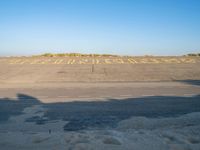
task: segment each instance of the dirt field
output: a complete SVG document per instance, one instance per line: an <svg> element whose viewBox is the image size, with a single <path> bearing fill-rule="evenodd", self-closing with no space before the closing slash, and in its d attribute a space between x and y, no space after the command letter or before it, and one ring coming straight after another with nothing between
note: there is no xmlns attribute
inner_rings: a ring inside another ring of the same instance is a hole
<svg viewBox="0 0 200 150"><path fill-rule="evenodd" d="M60 82L120 82L125 81L129 82L136 81L163 81L186 80L200 80L200 57L14 57L12 58L0 58L0 83L21 83Z"/></svg>
<svg viewBox="0 0 200 150"><path fill-rule="evenodd" d="M15 57L6 59L2 59L6 62L4 63L13 64L69 64L67 65L74 64L120 64L171 64L190 63L196 63L200 61L200 58L198 57L188 57L190 56L184 57L152 57L148 56L144 57L130 57L126 56L122 57L114 56L89 56L73 56L57 57L59 56L53 57L48 57L36 56L34 57Z"/></svg>

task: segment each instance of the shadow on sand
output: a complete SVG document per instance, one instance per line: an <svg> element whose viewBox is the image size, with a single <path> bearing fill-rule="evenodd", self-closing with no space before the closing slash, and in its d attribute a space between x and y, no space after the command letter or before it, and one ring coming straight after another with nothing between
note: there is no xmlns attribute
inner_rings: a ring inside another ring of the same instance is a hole
<svg viewBox="0 0 200 150"><path fill-rule="evenodd" d="M184 83L191 85L200 86L200 80L176 80L176 81Z"/></svg>
<svg viewBox="0 0 200 150"><path fill-rule="evenodd" d="M137 98L119 99L109 99L106 101L75 101L71 102L43 103L38 99L24 94L17 94L18 99L0 98L0 123L7 121L9 117L23 114L23 110L28 107L35 105L40 105L45 108L44 116L42 117L35 116L24 121L33 122L39 125L44 123L48 123L48 121L57 120L61 120L70 121L64 127L64 131L74 131L86 129L97 129L115 127L119 121L135 116L141 116L154 118L155 117L173 117L189 113L196 112L200 112L200 95L192 97L184 97L162 96L143 97Z"/></svg>

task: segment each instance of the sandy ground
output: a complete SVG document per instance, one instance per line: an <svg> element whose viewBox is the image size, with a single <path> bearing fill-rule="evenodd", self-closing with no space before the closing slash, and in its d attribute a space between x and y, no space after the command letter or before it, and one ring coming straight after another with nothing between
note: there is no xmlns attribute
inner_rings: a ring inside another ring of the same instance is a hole
<svg viewBox="0 0 200 150"><path fill-rule="evenodd" d="M200 100L199 90L200 70L200 58L178 57L170 58L166 57L162 58L138 58L122 60L117 58L96 58L93 64L93 59L85 58L78 58L74 61L63 58L44 58L33 58L0 58L0 150L25 150L29 149L54 150L103 150L194 150L200 150ZM160 81L178 81L181 83L165 83ZM129 83L136 81L148 81L145 83ZM96 101L91 101L96 97Z"/></svg>
<svg viewBox="0 0 200 150"><path fill-rule="evenodd" d="M30 57L24 58L18 57L20 58L0 58L0 84L17 83L19 84L24 83L37 83L74 82L117 82L150 81L164 81L187 80L200 80L200 57L156 57L120 58L112 58L108 57L102 58L95 58L91 57L87 58L82 57L74 58L69 57L65 58L61 57L50 58L36 57L38 58ZM99 63L92 63L93 58L94 60L98 59ZM79 63L82 59L87 60L86 63ZM76 59L76 63L68 63L68 61L72 62L71 61ZM119 60L123 60L122 64Z"/></svg>
<svg viewBox="0 0 200 150"><path fill-rule="evenodd" d="M114 149L125 150L123 149L132 150L150 150L148 149L157 150L199 150L200 146L200 113L198 112L191 113L175 117L155 118L137 117L133 117L129 119L122 121L118 123L117 127L113 128L97 129L91 129L69 132L71 131L63 131L63 126L67 123L66 121L56 120L49 122L45 124L37 125L32 122L25 122L26 119L32 117L37 113L38 116L43 116L46 109L39 105L33 105L33 106L25 108L22 114L14 117L10 117L8 121L0 124L0 143L1 149L6 150L10 150L17 149L21 150L26 149L48 149L52 150L65 149L69 150L74 149L79 150L102 149ZM49 129L51 129L51 133L49 133Z"/></svg>

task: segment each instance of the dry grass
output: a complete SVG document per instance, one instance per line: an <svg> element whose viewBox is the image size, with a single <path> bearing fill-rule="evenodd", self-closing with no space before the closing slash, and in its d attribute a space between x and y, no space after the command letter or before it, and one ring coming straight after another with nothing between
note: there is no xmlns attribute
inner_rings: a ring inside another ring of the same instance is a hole
<svg viewBox="0 0 200 150"><path fill-rule="evenodd" d="M200 55L200 53L190 53L186 55L188 56L192 56L199 57Z"/></svg>

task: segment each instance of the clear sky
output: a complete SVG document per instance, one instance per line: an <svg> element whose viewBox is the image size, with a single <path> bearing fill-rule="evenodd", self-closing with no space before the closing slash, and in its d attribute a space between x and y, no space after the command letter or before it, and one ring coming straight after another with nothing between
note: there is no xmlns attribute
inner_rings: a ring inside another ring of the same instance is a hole
<svg viewBox="0 0 200 150"><path fill-rule="evenodd" d="M146 54L161 55L180 55L192 52L200 52L200 0L0 0L0 56L11 55L28 55L49 52L61 53L62 52L99 53L108 53L124 55L142 55Z"/></svg>

